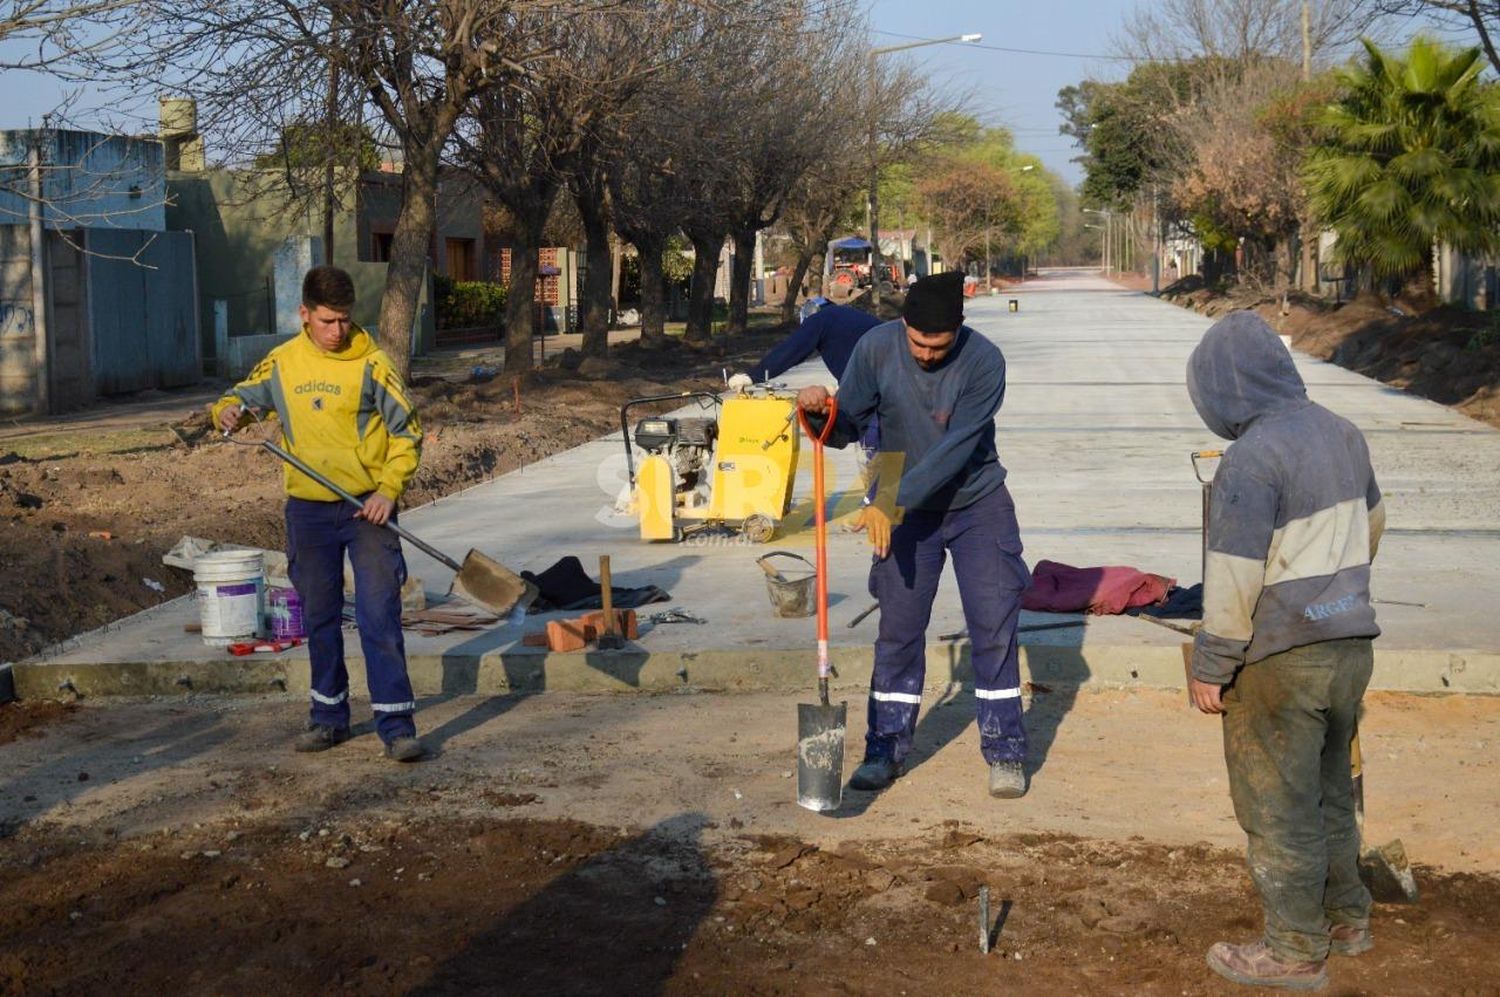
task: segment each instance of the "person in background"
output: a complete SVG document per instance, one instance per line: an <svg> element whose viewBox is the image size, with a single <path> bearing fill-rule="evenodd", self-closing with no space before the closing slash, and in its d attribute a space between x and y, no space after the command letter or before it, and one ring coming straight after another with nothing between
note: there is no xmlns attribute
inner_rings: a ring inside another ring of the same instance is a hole
<svg viewBox="0 0 1500 997"><path fill-rule="evenodd" d="M841 379L855 345L864 334L881 323L880 319L863 310L830 302L825 298L812 298L805 303L802 321L792 333L748 370L752 383L768 382L817 354L836 381Z"/></svg>

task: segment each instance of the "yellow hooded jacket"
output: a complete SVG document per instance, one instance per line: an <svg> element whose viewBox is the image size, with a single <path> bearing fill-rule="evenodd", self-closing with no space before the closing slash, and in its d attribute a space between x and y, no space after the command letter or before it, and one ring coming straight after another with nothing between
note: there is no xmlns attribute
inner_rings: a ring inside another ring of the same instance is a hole
<svg viewBox="0 0 1500 997"><path fill-rule="evenodd" d="M376 491L396 501L419 466L422 435L419 422L406 388L388 358L367 331L355 325L346 348L333 353L318 348L304 329L300 335L270 351L248 376L212 407L211 417L216 427L222 410L236 403L278 415L281 421L283 447L357 497ZM285 488L288 496L317 501L336 501L339 497L291 466L285 465Z"/></svg>

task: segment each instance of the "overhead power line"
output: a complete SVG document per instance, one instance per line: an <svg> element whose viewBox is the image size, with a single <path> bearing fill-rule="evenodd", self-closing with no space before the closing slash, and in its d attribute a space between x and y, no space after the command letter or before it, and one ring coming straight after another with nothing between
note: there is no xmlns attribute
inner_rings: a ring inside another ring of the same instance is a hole
<svg viewBox="0 0 1500 997"><path fill-rule="evenodd" d="M1039 56L1134 62L1143 61L1133 56L1070 52L1009 47L978 43L970 43L963 46L967 48ZM912 35L880 30L875 30L873 33L890 37L921 41L930 41L935 40Z"/></svg>

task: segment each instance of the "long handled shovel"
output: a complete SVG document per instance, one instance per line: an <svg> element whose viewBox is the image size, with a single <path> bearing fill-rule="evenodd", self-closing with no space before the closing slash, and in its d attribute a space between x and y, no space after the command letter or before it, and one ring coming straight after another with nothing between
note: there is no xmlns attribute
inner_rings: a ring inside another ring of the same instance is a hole
<svg viewBox="0 0 1500 997"><path fill-rule="evenodd" d="M513 572L498 561L472 548L461 563L433 547L392 521L382 524L398 536L456 572L450 587L451 593L489 610L499 616L506 616L519 604L529 605L539 593L536 586ZM286 450L266 438L245 445L260 446L356 507L363 508L363 502ZM225 433L225 438L240 444Z"/></svg>
<svg viewBox="0 0 1500 997"><path fill-rule="evenodd" d="M819 703L798 705L798 805L814 811L832 811L840 806L842 791L842 766L846 728L847 702L832 706L829 700L829 678L832 672L829 655L827 537L824 444L835 423L837 412L836 399L830 399L827 421L821 432L815 434L800 407L796 413L802 428L812 443L814 520L815 524Z"/></svg>
<svg viewBox="0 0 1500 997"><path fill-rule="evenodd" d="M1416 903L1419 899L1419 889L1401 839L1396 839L1377 847L1366 847L1364 836L1363 762L1357 726L1351 742L1351 762L1356 822L1360 840L1359 870L1361 879L1376 901L1388 903Z"/></svg>

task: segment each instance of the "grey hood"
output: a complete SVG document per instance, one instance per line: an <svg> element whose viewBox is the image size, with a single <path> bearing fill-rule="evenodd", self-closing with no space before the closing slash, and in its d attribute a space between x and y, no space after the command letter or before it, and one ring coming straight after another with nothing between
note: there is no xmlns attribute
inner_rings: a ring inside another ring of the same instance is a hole
<svg viewBox="0 0 1500 997"><path fill-rule="evenodd" d="M1195 408L1207 427L1220 437L1232 440L1240 438L1254 420L1271 412L1309 405L1304 384L1288 351L1265 321L1251 311L1234 311L1210 327L1190 357L1187 368L1187 387Z"/></svg>

